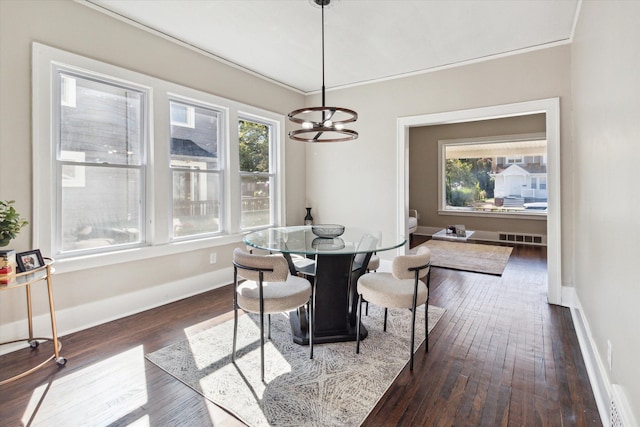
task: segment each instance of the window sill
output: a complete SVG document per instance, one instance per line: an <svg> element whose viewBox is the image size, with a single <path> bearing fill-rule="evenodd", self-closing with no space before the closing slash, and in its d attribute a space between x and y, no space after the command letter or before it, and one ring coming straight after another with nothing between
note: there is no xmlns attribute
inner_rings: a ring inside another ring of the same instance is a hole
<svg viewBox="0 0 640 427"><path fill-rule="evenodd" d="M438 210L438 215L447 216L477 217L492 218L538 220L547 220L547 212L534 213L506 212L492 212L470 211L460 211L442 210Z"/></svg>
<svg viewBox="0 0 640 427"><path fill-rule="evenodd" d="M203 249L239 243L243 240L245 233L237 233L239 234L228 235L188 241L173 242L163 245L149 246L134 248L113 252L78 256L67 258L57 260L55 266L56 273L65 273L118 264L137 261L170 255L180 254Z"/></svg>

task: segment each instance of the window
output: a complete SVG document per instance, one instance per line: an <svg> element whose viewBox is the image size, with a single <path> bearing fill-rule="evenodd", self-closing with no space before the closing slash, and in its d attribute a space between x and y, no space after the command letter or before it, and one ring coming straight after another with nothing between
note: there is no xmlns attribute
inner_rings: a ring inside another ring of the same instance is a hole
<svg viewBox="0 0 640 427"><path fill-rule="evenodd" d="M439 211L443 213L469 214L517 214L546 215L547 194L546 187L546 154L547 144L543 134L501 137L439 141L441 163L439 167L440 185L440 194Z"/></svg>
<svg viewBox="0 0 640 427"><path fill-rule="evenodd" d="M46 46L33 43L34 173L34 246L59 260L58 271L71 271L242 242L242 230L284 224L282 164L284 116L200 91Z"/></svg>
<svg viewBox="0 0 640 427"><path fill-rule="evenodd" d="M59 68L57 75L60 98L56 103L59 113L56 136L56 181L60 183L56 235L60 253L125 245L140 244L145 238L142 221L144 216L144 193L146 130L146 113L147 93L138 88L68 72Z"/></svg>
<svg viewBox="0 0 640 427"><path fill-rule="evenodd" d="M523 156L507 156L506 159L506 164L520 164L524 163Z"/></svg>
<svg viewBox="0 0 640 427"><path fill-rule="evenodd" d="M219 160L220 147L219 147L221 124L223 117L223 112L210 107L191 105L176 101L170 101L171 122L170 159L173 192L172 203L172 237L176 238L214 233L221 231L220 217L222 198L222 173ZM183 112L188 112L190 126L184 126L181 121L185 117Z"/></svg>
<svg viewBox="0 0 640 427"><path fill-rule="evenodd" d="M177 102L170 102L170 107L171 123L172 127L175 126L180 126L190 128L195 128L195 107Z"/></svg>
<svg viewBox="0 0 640 427"><path fill-rule="evenodd" d="M272 190L274 177L273 168L271 160L273 125L249 119L241 119L238 123L239 145L239 156L241 183L241 229L247 229L272 225L274 216L272 211L274 194Z"/></svg>

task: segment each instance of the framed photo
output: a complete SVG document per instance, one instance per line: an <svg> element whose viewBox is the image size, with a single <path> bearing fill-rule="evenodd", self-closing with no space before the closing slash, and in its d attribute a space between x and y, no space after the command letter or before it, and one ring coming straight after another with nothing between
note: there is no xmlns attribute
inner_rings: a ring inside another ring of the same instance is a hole
<svg viewBox="0 0 640 427"><path fill-rule="evenodd" d="M16 254L16 260L20 271L24 272L35 269L41 267L45 265L43 258L39 249L29 251Z"/></svg>

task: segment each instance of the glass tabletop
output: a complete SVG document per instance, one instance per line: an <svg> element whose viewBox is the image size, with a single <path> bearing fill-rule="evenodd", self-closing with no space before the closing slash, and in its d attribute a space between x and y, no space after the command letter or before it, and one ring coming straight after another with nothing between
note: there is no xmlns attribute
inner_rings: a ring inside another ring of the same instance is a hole
<svg viewBox="0 0 640 427"><path fill-rule="evenodd" d="M244 241L247 245L260 249L285 253L304 254L351 254L384 251L400 247L406 243L405 237L400 235L388 235L379 231L353 227L345 227L343 233L335 237L321 237L317 234L326 235L320 228L322 225L314 226L298 226L270 228L251 233L245 236Z"/></svg>

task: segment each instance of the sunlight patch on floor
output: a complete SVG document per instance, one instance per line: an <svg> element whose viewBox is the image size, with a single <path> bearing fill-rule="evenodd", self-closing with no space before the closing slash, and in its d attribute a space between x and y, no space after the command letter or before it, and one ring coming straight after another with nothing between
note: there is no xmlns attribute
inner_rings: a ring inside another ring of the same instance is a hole
<svg viewBox="0 0 640 427"><path fill-rule="evenodd" d="M225 341L228 345L228 352L211 352L211 346L210 337L203 338L209 334L190 334L185 328L185 334L189 343L190 351L197 369L201 370L210 368L219 364L226 358L230 356L232 351L233 327L233 319L231 319L215 328L221 332L215 339ZM237 350L238 354L242 354L243 349L248 348L252 349L248 355L260 352L260 328L259 323L252 321L250 317L245 315L240 315L238 325L238 337ZM289 370L281 373L289 372L291 367L287 365L283 356L276 351L267 338L267 317L265 314L265 361L269 363L273 363L277 366L282 366L283 361ZM275 315L288 317L288 313L279 313Z"/></svg>
<svg viewBox="0 0 640 427"><path fill-rule="evenodd" d="M90 420L93 425L109 425L116 422L148 402L143 346L139 346L68 375L65 375L35 389L22 419L24 425L38 426L85 425ZM136 421L136 426L148 426L148 421L142 418ZM74 360L69 360L70 367Z"/></svg>

